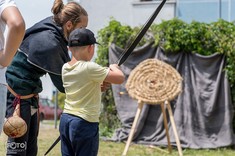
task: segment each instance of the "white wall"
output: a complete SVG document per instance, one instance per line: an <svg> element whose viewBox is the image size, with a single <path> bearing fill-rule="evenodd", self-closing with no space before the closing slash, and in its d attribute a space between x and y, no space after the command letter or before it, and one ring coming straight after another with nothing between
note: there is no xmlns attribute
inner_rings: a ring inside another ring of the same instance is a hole
<svg viewBox="0 0 235 156"><path fill-rule="evenodd" d="M54 0L38 0L34 1L30 0L15 0L16 3L19 9L23 16L26 23L26 27L28 28L37 22L46 17L52 15L51 10L51 8L53 4Z"/></svg>
<svg viewBox="0 0 235 156"><path fill-rule="evenodd" d="M159 5L162 1L154 1L152 2L138 2L132 3L131 22L131 26L141 26L144 24L145 24L149 17L151 17L154 12ZM167 1L155 19L154 23L161 23L163 19L164 20L169 20L175 17L175 1L171 0L169 1Z"/></svg>
<svg viewBox="0 0 235 156"><path fill-rule="evenodd" d="M130 9L131 11L131 5L130 5L133 0L87 0L80 0L80 4L85 8L88 13L89 22L88 27L90 29L95 33L102 28L103 28L108 25L108 23L111 17L113 17L117 20L125 24L129 24L131 20Z"/></svg>
<svg viewBox="0 0 235 156"><path fill-rule="evenodd" d="M138 0L87 0L80 0L80 3L86 10L88 12L89 20L88 28L92 30L97 35L97 31L107 26L110 19L112 17L118 21L120 21L122 24L132 26L132 27L137 26L141 26L145 24L148 19L153 13L158 6L161 1L143 2L141 2ZM160 23L162 19L163 19L167 20L172 18L175 17L175 6L176 0L168 0L162 9L154 22Z"/></svg>

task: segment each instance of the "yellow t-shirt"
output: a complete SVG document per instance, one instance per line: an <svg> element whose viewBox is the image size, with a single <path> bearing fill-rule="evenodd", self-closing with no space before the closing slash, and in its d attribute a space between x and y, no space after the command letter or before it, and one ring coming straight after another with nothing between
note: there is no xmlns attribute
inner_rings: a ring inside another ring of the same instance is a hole
<svg viewBox="0 0 235 156"><path fill-rule="evenodd" d="M93 62L79 61L72 65L72 66L67 63L63 65L62 71L62 75L63 85L65 89L66 96L64 109L64 113L74 114L72 115L78 116L90 122L99 122L100 111L101 107L101 83L103 82L107 75L109 71L109 69L105 67L103 67Z"/></svg>

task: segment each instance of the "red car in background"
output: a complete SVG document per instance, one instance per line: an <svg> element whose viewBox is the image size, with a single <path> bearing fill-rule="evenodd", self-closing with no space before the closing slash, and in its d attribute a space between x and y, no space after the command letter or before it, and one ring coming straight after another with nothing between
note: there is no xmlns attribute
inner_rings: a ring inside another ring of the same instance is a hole
<svg viewBox="0 0 235 156"><path fill-rule="evenodd" d="M44 98L39 98L39 107L40 117L40 121L47 120L54 120L55 118L54 119L55 109L55 105L50 99ZM57 107L57 119L60 119L60 117L62 113L63 110L61 108Z"/></svg>

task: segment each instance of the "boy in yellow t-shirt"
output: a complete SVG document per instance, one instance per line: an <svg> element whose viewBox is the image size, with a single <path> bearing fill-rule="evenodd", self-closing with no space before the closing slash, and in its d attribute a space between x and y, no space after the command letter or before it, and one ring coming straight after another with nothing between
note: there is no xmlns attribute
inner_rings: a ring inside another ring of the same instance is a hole
<svg viewBox="0 0 235 156"><path fill-rule="evenodd" d="M60 125L61 149L62 155L96 156L98 152L99 140L99 135L98 128L99 118L101 106L101 84L104 82L119 84L123 83L125 78L123 72L119 68L117 64L111 64L109 68L100 66L94 62L90 62L94 54L95 43L97 43L93 33L90 30L83 28L79 29L76 29L70 34L69 39L69 49L72 53L72 57L71 61L65 64L62 69L62 75L63 85L65 89L66 96L64 110L60 120Z"/></svg>

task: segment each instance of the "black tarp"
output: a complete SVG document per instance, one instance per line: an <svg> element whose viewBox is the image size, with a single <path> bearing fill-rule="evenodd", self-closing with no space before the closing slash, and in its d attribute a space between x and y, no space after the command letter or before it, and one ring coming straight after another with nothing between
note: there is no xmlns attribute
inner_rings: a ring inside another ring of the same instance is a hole
<svg viewBox="0 0 235 156"><path fill-rule="evenodd" d="M224 69L226 61L225 56L218 53L216 53L210 56L204 56L194 53L186 53L182 52L178 53L165 53L163 49L152 44L147 44L141 47L136 48L124 64L120 66L124 73L127 79L131 71L142 61L149 58L156 58L171 65L179 72L183 79L183 84L182 93L169 103L171 104L180 141L183 148L192 148L196 149L203 148L215 148L233 145L235 141L232 123L233 115L233 107L232 103L229 83ZM137 126L136 132L133 138L133 143L162 146L167 146L167 140L163 123L163 118L160 105L152 105L144 104ZM112 87L115 103L119 118L123 126L116 130L111 139L113 141L126 141L136 113L138 105L136 100L132 99L128 94L125 88L125 82L121 85L112 85ZM116 63L119 57L123 50L112 43L109 50L109 63ZM174 134L168 117L168 122L171 144L176 146Z"/></svg>

